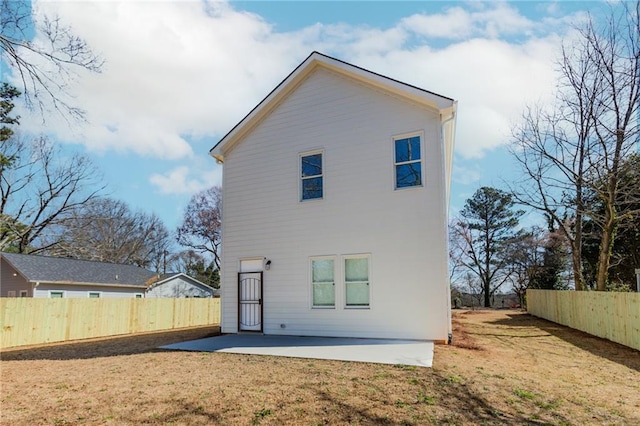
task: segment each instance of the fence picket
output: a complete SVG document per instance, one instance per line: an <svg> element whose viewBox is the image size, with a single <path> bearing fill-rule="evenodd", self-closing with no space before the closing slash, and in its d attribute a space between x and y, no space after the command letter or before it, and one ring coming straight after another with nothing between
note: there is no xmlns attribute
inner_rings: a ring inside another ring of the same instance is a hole
<svg viewBox="0 0 640 426"><path fill-rule="evenodd" d="M184 328L220 324L220 298L189 298L101 299L78 299L0 298L0 347L4 348L64 341Z"/></svg>
<svg viewBox="0 0 640 426"><path fill-rule="evenodd" d="M640 350L640 293L612 292L564 291L529 289L527 293L527 309L530 314L600 337L610 340L635 349Z"/></svg>

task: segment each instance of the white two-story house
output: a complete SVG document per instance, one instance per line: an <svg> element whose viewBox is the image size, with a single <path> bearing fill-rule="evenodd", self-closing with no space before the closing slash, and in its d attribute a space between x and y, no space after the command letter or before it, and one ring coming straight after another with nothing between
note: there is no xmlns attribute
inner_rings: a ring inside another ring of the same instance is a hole
<svg viewBox="0 0 640 426"><path fill-rule="evenodd" d="M223 223L221 288L223 333L253 331L274 334L412 339L446 341L450 333L450 316L447 223L456 111L454 100L378 74L314 51L211 150L211 154L223 167Z"/></svg>

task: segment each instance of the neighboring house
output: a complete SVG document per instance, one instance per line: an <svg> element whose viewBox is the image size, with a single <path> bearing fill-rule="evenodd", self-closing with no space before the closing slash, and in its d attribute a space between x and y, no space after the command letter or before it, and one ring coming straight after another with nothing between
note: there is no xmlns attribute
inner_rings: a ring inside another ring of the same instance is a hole
<svg viewBox="0 0 640 426"><path fill-rule="evenodd" d="M92 298L96 297L121 298L143 297L147 284L152 278L157 277L156 273L135 266L65 258L9 253L1 252L0 257L0 297L27 297L52 298L56 297L73 298Z"/></svg>
<svg viewBox="0 0 640 426"><path fill-rule="evenodd" d="M214 296L214 289L198 280L191 277L183 273L170 273L159 277L159 279L148 287L144 295L149 298L176 298L185 297L208 298Z"/></svg>
<svg viewBox="0 0 640 426"><path fill-rule="evenodd" d="M266 97L209 152L223 166L222 311L222 332L256 331L271 334L395 338L446 341L450 332L450 299L447 239L448 205L454 140L456 101L321 54L314 52Z"/></svg>

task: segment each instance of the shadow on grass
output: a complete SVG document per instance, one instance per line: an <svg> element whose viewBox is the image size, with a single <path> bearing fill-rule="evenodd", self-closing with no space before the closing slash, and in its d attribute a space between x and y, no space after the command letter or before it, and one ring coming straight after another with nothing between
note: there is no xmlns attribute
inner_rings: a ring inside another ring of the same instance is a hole
<svg viewBox="0 0 640 426"><path fill-rule="evenodd" d="M316 390L318 397L336 411L334 420L341 424L347 424L418 425L427 422L434 424L472 424L495 425L545 425L549 422L528 417L523 413L504 413L497 409L465 383L455 382L440 373L431 371L429 375L430 379L428 384L423 390L429 402L421 401L402 402L402 406L407 408L406 416L412 419L403 419L396 415L386 416L375 415L370 412L371 406L354 404L349 403L349 399L341 395L334 395L322 390ZM557 414L553 414L553 418L561 424L569 424L569 420Z"/></svg>
<svg viewBox="0 0 640 426"><path fill-rule="evenodd" d="M143 423L168 424L220 424L222 417L217 413L207 411L203 405L198 405L188 402L183 402L180 406L173 409L166 413L153 415Z"/></svg>
<svg viewBox="0 0 640 426"><path fill-rule="evenodd" d="M517 412L513 410L509 413L503 412L493 406L486 400L475 392L467 383L463 382L452 381L450 377L446 377L440 373L434 373L436 386L438 386L438 391L442 400L437 402L447 411L455 413L456 417L451 419L455 425L459 423L467 424L512 425L548 425L548 421L527 417L525 413ZM568 420L554 412L553 418L561 424L569 424ZM449 420L448 419L438 419L437 423L441 423L441 420Z"/></svg>
<svg viewBox="0 0 640 426"><path fill-rule="evenodd" d="M592 354L609 360L640 372L640 351L635 350L620 344L574 329L543 319L535 317L527 313L519 314L508 314L507 318L489 322L491 324L503 325L511 327L534 327L546 332L568 343ZM534 334L517 336L520 337L540 337L538 333Z"/></svg>
<svg viewBox="0 0 640 426"><path fill-rule="evenodd" d="M54 343L42 346L22 348L9 348L0 352L0 360L5 361L28 360L62 360L85 359L137 354L153 352L166 352L157 348L164 345L215 336L220 334L220 326L208 326L195 328L153 333L120 336L98 339L61 343Z"/></svg>

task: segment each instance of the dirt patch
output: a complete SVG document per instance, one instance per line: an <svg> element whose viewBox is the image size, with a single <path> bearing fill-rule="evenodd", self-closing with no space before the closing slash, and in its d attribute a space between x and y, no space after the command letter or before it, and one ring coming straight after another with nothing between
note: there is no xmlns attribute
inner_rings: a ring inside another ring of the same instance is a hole
<svg viewBox="0 0 640 426"><path fill-rule="evenodd" d="M457 346L437 346L433 368L214 353L159 351L156 346L193 338L193 332L140 336L132 340L123 339L5 352L1 354L1 425L64 424L132 425L137 424L353 424L536 424L570 425L595 424L640 424L640 352L513 311L482 311L473 314L457 311L454 315L456 330L453 343L467 341L474 349ZM201 330L203 337L213 330Z"/></svg>

